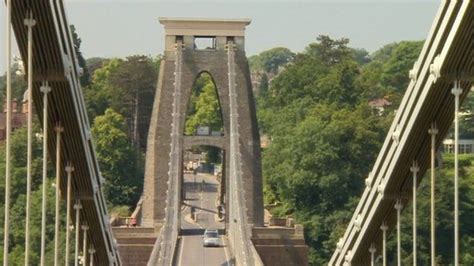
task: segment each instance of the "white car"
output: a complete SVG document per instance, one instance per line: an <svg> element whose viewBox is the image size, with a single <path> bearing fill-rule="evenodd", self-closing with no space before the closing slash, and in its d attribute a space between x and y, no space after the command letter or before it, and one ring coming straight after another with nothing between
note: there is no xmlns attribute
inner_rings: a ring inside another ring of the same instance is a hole
<svg viewBox="0 0 474 266"><path fill-rule="evenodd" d="M219 235L218 230L212 229L206 229L203 236L203 246L206 247L218 247L219 245Z"/></svg>

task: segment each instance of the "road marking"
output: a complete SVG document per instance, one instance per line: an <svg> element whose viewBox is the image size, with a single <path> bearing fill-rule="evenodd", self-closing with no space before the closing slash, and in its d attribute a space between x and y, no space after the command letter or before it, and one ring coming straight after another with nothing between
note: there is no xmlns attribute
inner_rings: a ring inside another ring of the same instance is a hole
<svg viewBox="0 0 474 266"><path fill-rule="evenodd" d="M229 258L227 250L227 241L224 241L224 237L222 237L222 238L224 245L224 251L225 255L226 263L227 266L230 266L229 262Z"/></svg>
<svg viewBox="0 0 474 266"><path fill-rule="evenodd" d="M181 266L182 264L182 260L184 247L185 241L184 242L184 237L181 238L180 253L178 262L178 266Z"/></svg>

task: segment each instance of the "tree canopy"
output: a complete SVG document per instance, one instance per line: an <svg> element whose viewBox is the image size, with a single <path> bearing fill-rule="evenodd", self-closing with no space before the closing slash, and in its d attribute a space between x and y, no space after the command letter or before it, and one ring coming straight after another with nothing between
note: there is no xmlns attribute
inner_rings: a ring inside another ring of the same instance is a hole
<svg viewBox="0 0 474 266"><path fill-rule="evenodd" d="M124 117L127 128L128 135L134 146L144 151L146 147L146 143L157 80L159 58L155 59L146 56L138 55L127 57L125 60L116 58L107 60L96 59L88 62L95 68L91 82L85 89L84 94L90 119L93 120L96 116L104 114L106 108L112 108L118 112ZM98 68L96 66L102 62L102 67Z"/></svg>
<svg viewBox="0 0 474 266"><path fill-rule="evenodd" d="M315 265L327 264L335 248L337 240L341 237L350 219L364 187L364 181L377 156L396 109L409 82L408 73L417 58L423 43L406 41L387 45L369 55L363 50L350 48L348 39L335 40L327 36L319 36L315 43L310 44L303 52L295 55L293 60L266 85L266 92L258 94L257 101L259 125L262 133L272 140L262 154L265 202L278 204L270 211L277 216L292 215L305 226L306 241L310 248L310 264ZM447 263L452 259L450 254L452 223L449 218L452 207L452 198L448 192L453 186L449 184L451 167L449 156L445 156L447 163L440 172L445 183L438 188L443 197L439 199L438 206L446 220L440 222L439 229L443 236L438 245L440 263ZM425 179L420 187L423 200L421 208L419 238L423 246L420 250L420 260L429 264L429 232L422 228L428 228L429 206ZM472 156L465 158L461 190L473 191L474 187L469 178L472 173ZM373 112L368 104L372 99L385 98L394 103L382 113ZM473 238L467 233L463 240L463 261L467 265L472 263L472 248L468 247ZM464 212L473 212L468 194L462 198ZM403 253L408 265L411 249L411 242L406 240ZM469 217L461 216L464 231L471 228ZM405 228L401 236L408 240L412 231ZM404 219L410 219L410 210L404 210ZM473 99L469 96L464 106L469 106ZM467 132L470 125L467 118L464 123ZM394 237L388 246L394 251ZM410 223L406 221L403 226L409 227Z"/></svg>
<svg viewBox="0 0 474 266"><path fill-rule="evenodd" d="M279 68L283 66L292 61L294 57L294 53L288 49L283 47L276 47L278 48L273 48L269 50L264 51L258 55L255 55L249 58L249 63L253 70L259 71L263 72L276 74L278 72Z"/></svg>
<svg viewBox="0 0 474 266"><path fill-rule="evenodd" d="M126 130L123 116L109 108L105 112L105 114L95 118L92 129L97 157L102 175L105 179L104 191L107 201L113 206L121 205L132 206L137 202L142 191L143 175L143 171L138 163L137 157L139 156L130 144Z"/></svg>
<svg viewBox="0 0 474 266"><path fill-rule="evenodd" d="M212 131L219 131L223 130L223 124L221 110L216 87L212 78L208 73L204 72L197 77L192 89L192 91L188 106L185 124L185 135L191 135L195 134L198 127L201 126L209 126Z"/></svg>

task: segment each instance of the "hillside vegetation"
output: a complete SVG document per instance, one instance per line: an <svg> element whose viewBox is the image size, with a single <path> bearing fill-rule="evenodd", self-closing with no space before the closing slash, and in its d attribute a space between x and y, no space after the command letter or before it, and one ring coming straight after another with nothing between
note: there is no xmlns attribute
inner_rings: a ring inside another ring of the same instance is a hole
<svg viewBox="0 0 474 266"><path fill-rule="evenodd" d="M403 42L390 44L371 54L359 49L350 48L348 39L334 40L327 36L319 36L316 42L311 44L301 53L296 54L293 59L280 67L280 72L271 82L261 81L257 100L258 116L261 133L267 135L272 142L263 152L264 195L266 203L277 203L277 207L272 210L275 215L284 217L288 215L294 216L298 222L304 224L306 241L310 248L310 261L313 266L327 264L354 211L364 187L364 182L377 156L397 108L409 81L408 74L422 47L422 42ZM444 167L439 171L438 206L440 221L438 227L438 246L439 262L444 264L452 261L453 232L452 157L446 154ZM462 160L460 191L465 191L461 199L461 234L463 238L462 257L467 266L472 264L473 246L472 216L474 209L472 193L474 193L473 156L464 156ZM429 265L429 204L427 178L425 178L420 188L419 232L420 262ZM403 254L406 264L411 264L411 213L408 207L403 213ZM370 107L369 102L375 99L384 99L392 104L380 112ZM462 131L464 136L470 135L473 127L472 115L463 118ZM464 106L465 110L472 110L474 96L471 94ZM392 237L389 254L396 254ZM268 52L264 52L262 59L268 59Z"/></svg>

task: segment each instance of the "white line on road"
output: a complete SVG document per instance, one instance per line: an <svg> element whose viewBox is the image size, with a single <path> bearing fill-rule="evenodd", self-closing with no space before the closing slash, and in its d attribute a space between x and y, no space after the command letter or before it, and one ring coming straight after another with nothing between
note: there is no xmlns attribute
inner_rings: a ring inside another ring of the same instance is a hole
<svg viewBox="0 0 474 266"><path fill-rule="evenodd" d="M181 266L182 264L182 260L184 248L185 241L184 241L183 237L181 238L180 253L178 262L178 266Z"/></svg>
<svg viewBox="0 0 474 266"><path fill-rule="evenodd" d="M227 250L227 241L224 241L224 237L222 237L222 238L224 245L224 250L226 261L226 265L229 266L230 266L228 253Z"/></svg>

